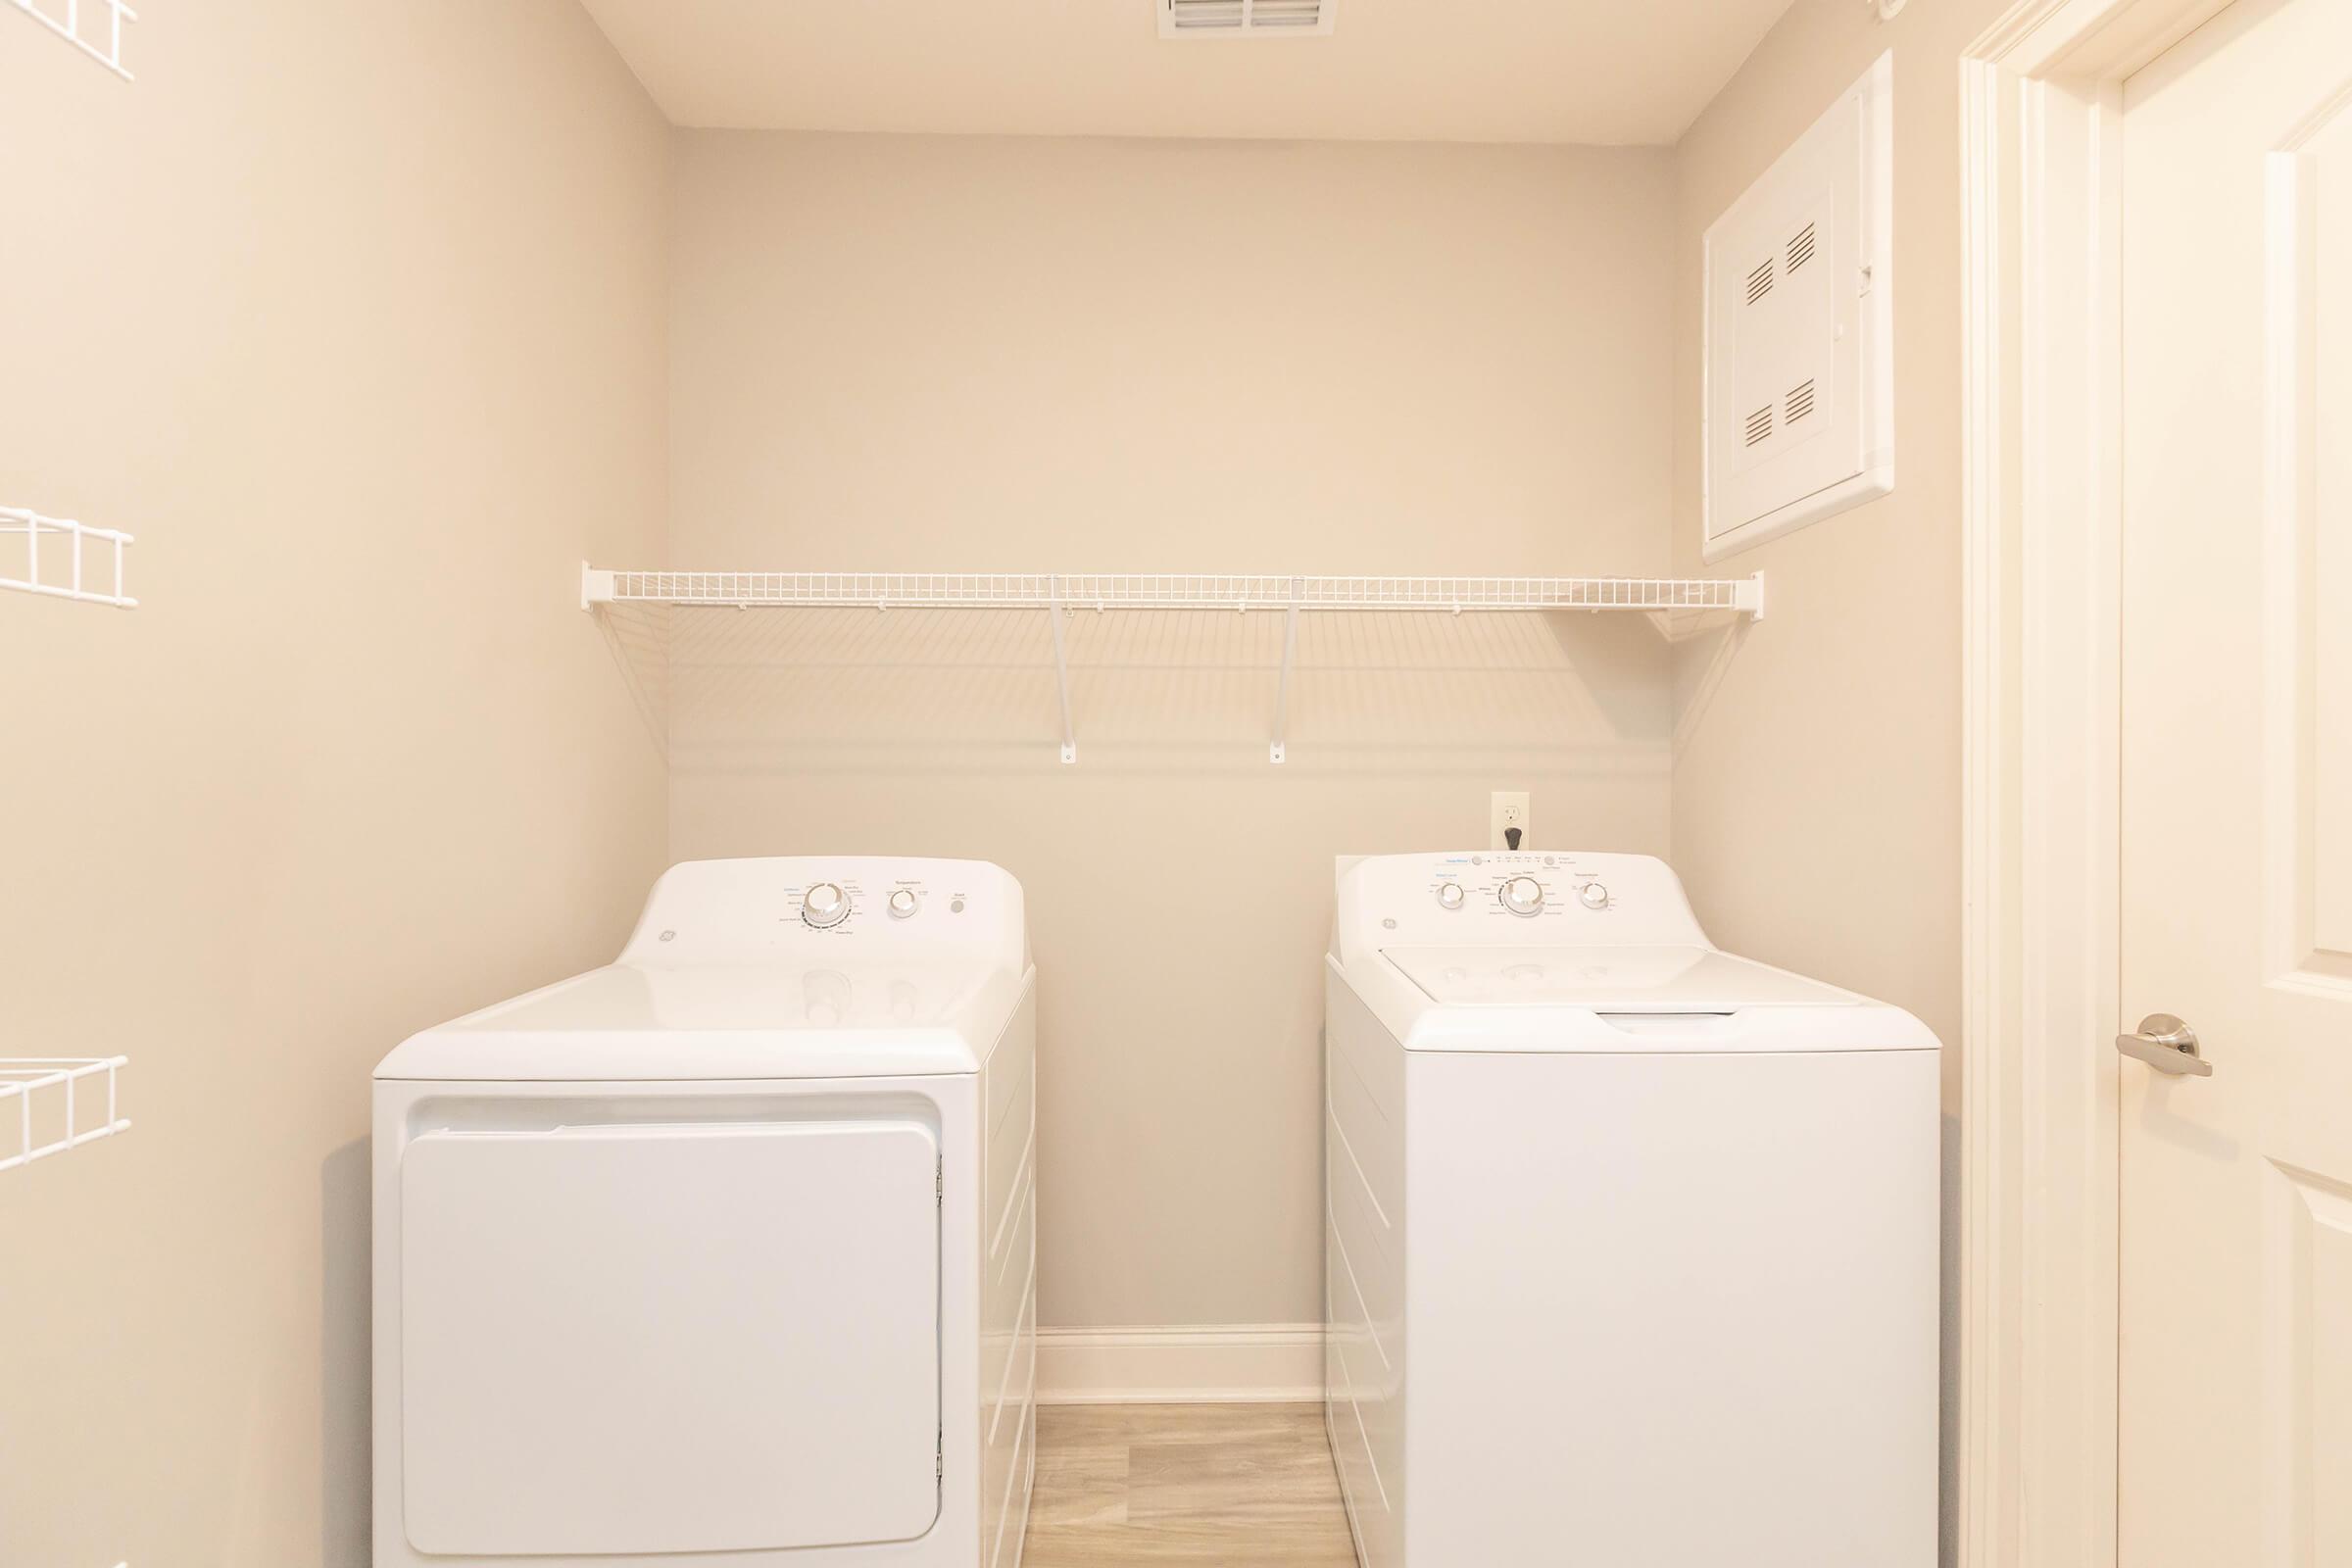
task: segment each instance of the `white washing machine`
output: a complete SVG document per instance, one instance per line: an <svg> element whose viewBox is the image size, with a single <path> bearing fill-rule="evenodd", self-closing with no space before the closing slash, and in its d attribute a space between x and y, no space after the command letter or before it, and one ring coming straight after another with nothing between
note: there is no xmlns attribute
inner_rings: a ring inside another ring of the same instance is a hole
<svg viewBox="0 0 2352 1568"><path fill-rule="evenodd" d="M1664 862L1636 855L1515 853L1392 856L1342 862L1327 977L1327 1421L1360 1558L1370 1568L1526 1568L1569 1562L1642 1568L1934 1568L1937 1551L1939 1048L1907 1012L1713 949Z"/></svg>
<svg viewBox="0 0 2352 1568"><path fill-rule="evenodd" d="M378 1066L374 1087L374 1560L378 1568L1013 1568L1020 1556L1032 1471L1034 1350L1034 991L1020 885L998 866L970 861L841 858L716 860L680 864L662 876L617 962L412 1037Z"/></svg>

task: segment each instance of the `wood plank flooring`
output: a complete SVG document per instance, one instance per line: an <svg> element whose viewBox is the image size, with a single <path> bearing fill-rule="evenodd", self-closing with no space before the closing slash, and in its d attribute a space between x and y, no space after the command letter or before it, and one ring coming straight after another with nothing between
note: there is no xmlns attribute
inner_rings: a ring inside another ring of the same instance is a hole
<svg viewBox="0 0 2352 1568"><path fill-rule="evenodd" d="M1024 1568L1356 1568L1319 1404L1226 1404L1212 1405L1041 1406L1037 1413L1037 1468Z"/></svg>

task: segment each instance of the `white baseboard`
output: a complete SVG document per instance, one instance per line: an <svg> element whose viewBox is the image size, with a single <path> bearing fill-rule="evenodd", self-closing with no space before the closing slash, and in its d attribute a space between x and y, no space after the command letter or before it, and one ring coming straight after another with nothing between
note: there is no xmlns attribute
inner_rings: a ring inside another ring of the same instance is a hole
<svg viewBox="0 0 2352 1568"><path fill-rule="evenodd" d="M1038 1336L1036 1399L1041 1403L1305 1402L1322 1399L1324 1380L1323 1331L1319 1323L1152 1327L1040 1328Z"/></svg>

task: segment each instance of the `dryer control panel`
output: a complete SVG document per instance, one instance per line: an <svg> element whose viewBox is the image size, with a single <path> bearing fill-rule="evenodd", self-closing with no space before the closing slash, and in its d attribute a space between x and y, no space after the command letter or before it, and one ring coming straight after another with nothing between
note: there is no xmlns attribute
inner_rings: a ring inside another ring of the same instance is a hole
<svg viewBox="0 0 2352 1568"><path fill-rule="evenodd" d="M660 879L619 962L645 967L760 963L790 959L965 955L976 960L1001 960L1018 972L1027 966L1024 900L1020 884L999 865L977 860L845 856L761 858L680 862Z"/></svg>
<svg viewBox="0 0 2352 1568"><path fill-rule="evenodd" d="M1569 851L1465 852L1343 858L1338 875L1334 950L1341 955L1405 946L1702 946L1706 943L1675 874L1664 861L1649 856Z"/></svg>

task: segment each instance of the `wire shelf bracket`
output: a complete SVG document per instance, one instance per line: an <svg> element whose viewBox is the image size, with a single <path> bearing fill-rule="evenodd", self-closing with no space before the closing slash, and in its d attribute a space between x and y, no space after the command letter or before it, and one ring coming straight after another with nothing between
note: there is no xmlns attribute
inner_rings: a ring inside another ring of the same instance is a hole
<svg viewBox="0 0 2352 1568"><path fill-rule="evenodd" d="M618 570L581 564L580 609L635 604L684 608L808 608L1041 610L1050 619L1061 726L1061 760L1074 764L1077 753L1063 621L1078 610L1279 611L1286 616L1268 760L1284 763L1299 615L1307 612L1475 613L1629 611L1642 613L1662 634L1677 640L1705 612L1727 612L1760 621L1765 610L1763 574L1732 579L1598 577L1556 578L1005 573L829 573Z"/></svg>
<svg viewBox="0 0 2352 1568"><path fill-rule="evenodd" d="M45 1057L25 1058L0 1057L0 1173L127 1131L132 1123L119 1112L119 1075L128 1058L119 1055L101 1058Z"/></svg>
<svg viewBox="0 0 2352 1568"><path fill-rule="evenodd" d="M1058 578L1049 583L1049 614L1056 675L1062 732L1061 760L1064 764L1074 764L1077 757L1063 625L1064 613L1058 588Z"/></svg>
<svg viewBox="0 0 2352 1568"><path fill-rule="evenodd" d="M95 0L106 11L104 47L85 36L81 27L81 0L8 0L15 7L127 82L136 78L122 63L123 24L138 21L137 12L121 0Z"/></svg>
<svg viewBox="0 0 2352 1568"><path fill-rule="evenodd" d="M125 556L135 536L121 531L90 526L69 519L51 517L24 509L0 506L0 541L13 536L24 540L22 551L0 551L0 589L126 609L135 609L139 601L126 593ZM62 567L43 568L43 540L51 541L50 559L54 562L62 542ZM97 558L97 570L91 570L90 557Z"/></svg>
<svg viewBox="0 0 2352 1568"><path fill-rule="evenodd" d="M1269 750L1269 761L1278 766L1285 762L1290 683L1296 656L1298 616L1302 607L1303 578L1293 578L1291 601L1285 612L1285 626L1282 659L1278 677L1273 734Z"/></svg>

